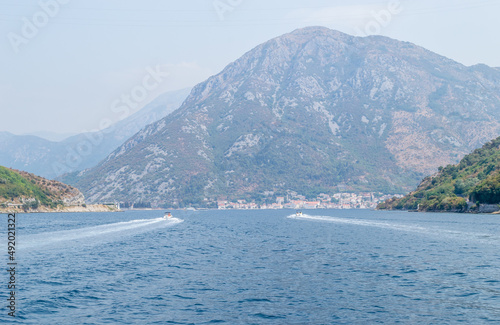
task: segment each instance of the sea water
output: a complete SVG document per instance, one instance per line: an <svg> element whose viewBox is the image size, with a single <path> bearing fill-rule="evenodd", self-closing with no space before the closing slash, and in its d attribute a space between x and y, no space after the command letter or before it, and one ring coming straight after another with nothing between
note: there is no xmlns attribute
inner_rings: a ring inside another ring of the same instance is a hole
<svg viewBox="0 0 500 325"><path fill-rule="evenodd" d="M369 324L377 323L432 324L466 323L475 324L500 322L500 217L492 215L406 213L359 210L306 210L302 217L289 210L229 211L208 210L204 211L174 211L173 218L165 220L161 211L135 211L119 213L43 214L17 214L16 251L17 268L16 319L7 315L7 271L0 276L0 293L3 301L0 316L0 323L41 324ZM7 251L6 220L1 233ZM7 253L2 264L7 265Z"/></svg>

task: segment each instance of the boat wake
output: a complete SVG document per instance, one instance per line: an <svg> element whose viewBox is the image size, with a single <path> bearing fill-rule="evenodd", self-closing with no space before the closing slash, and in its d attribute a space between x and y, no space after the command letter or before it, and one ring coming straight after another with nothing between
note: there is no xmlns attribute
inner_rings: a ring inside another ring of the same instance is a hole
<svg viewBox="0 0 500 325"><path fill-rule="evenodd" d="M482 242L500 241L500 237L496 235L484 233L476 233L445 229L434 227L425 227L417 225L402 224L387 222L369 220L353 219L342 218L326 216L316 216L304 214L302 215L298 215L294 214L286 217L290 219L316 221L320 222L337 223L373 227L424 234L427 235L433 235L441 237L446 237L452 239L471 239Z"/></svg>
<svg viewBox="0 0 500 325"><path fill-rule="evenodd" d="M19 242L19 249L29 249L53 245L82 243L87 244L92 244L119 240L126 236L135 235L163 228L171 227L182 222L182 219L174 218L165 219L163 218L157 218L153 219L141 219L89 227L83 228L35 234L25 239L21 238Z"/></svg>
<svg viewBox="0 0 500 325"><path fill-rule="evenodd" d="M403 225L384 222L373 221L369 220L351 219L341 218L326 216L315 216L305 214L301 215L291 215L287 218L294 219L299 219L319 221L328 222L349 224L356 225L376 227L394 229L398 230L417 231L427 231L428 229L418 226Z"/></svg>

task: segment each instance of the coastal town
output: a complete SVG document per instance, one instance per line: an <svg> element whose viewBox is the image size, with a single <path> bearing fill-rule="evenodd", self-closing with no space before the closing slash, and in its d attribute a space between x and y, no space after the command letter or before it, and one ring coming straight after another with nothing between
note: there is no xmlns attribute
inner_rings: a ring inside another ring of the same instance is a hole
<svg viewBox="0 0 500 325"><path fill-rule="evenodd" d="M254 202L248 202L245 200L238 200L234 202L226 200L217 200L217 208L221 210L230 209L317 209L375 209L377 204L394 197L404 197L401 195L385 195L381 193L335 193L330 195L322 193L312 200L307 200L305 196L297 194L296 192L291 192L286 196L276 196L275 202L269 203L258 204ZM271 196L275 193L267 192L267 195Z"/></svg>

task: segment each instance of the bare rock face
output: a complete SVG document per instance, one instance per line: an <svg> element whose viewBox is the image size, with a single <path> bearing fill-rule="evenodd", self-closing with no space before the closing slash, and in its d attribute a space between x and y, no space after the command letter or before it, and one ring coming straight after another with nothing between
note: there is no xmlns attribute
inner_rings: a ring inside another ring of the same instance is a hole
<svg viewBox="0 0 500 325"><path fill-rule="evenodd" d="M312 27L294 31L258 46L227 66L223 71L195 87L180 109L163 119L144 128L96 167L81 173L76 183L91 201L121 200L126 201L150 201L153 205L203 203L221 196L248 198L266 190L293 190L302 193L313 190L335 190L339 185L357 191L379 191L388 193L408 190L415 186L422 175L434 172L439 166L457 162L462 156L500 133L500 71L483 65L468 67L412 44L378 36L354 37L325 28Z"/></svg>
<svg viewBox="0 0 500 325"><path fill-rule="evenodd" d="M66 207L73 206L80 206L85 204L85 197L78 189L58 181L53 180L49 180L27 172L17 170L15 171L23 177L42 189L47 196L54 202L62 202Z"/></svg>
<svg viewBox="0 0 500 325"><path fill-rule="evenodd" d="M78 209L83 210L87 208L84 196L78 189L57 181L49 180L33 174L0 166L0 213L31 212L56 212L71 209L73 210Z"/></svg>

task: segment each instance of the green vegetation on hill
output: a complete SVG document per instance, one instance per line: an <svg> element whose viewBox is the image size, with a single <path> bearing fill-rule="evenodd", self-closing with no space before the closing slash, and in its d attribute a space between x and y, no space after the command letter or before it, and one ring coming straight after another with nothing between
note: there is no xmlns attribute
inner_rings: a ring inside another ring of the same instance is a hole
<svg viewBox="0 0 500 325"><path fill-rule="evenodd" d="M475 208L479 204L500 204L500 137L489 142L479 149L466 156L456 165L449 165L445 167L440 167L437 174L424 178L416 190L402 198L393 198L379 205L378 209L388 209L430 211L445 211L466 212L470 207ZM471 204L466 203L469 199Z"/></svg>
<svg viewBox="0 0 500 325"><path fill-rule="evenodd" d="M35 184L14 171L10 169L0 166L0 197L13 201L22 197L31 198L35 198L43 205L50 205L52 202L40 187Z"/></svg>
<svg viewBox="0 0 500 325"><path fill-rule="evenodd" d="M0 165L0 207L6 208L8 204L23 204L23 209L37 209L39 205L54 208L59 205L64 205L63 198L68 197L72 197L79 194L79 191L67 185L54 181L49 180L24 172L13 170Z"/></svg>

